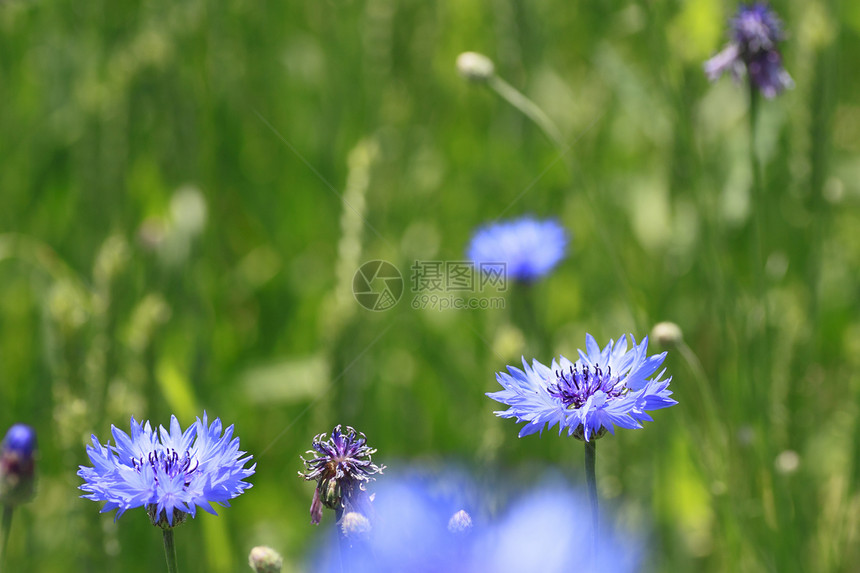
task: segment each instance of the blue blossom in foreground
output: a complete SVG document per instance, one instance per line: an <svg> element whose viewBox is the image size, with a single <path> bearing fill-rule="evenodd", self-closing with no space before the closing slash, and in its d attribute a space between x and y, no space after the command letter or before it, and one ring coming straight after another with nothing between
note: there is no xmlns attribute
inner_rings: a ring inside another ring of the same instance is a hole
<svg viewBox="0 0 860 573"><path fill-rule="evenodd" d="M592 336L586 335L586 352L579 351L579 357L574 363L562 356L548 367L535 360L530 368L523 357L523 370L508 365L508 372L497 373L497 380L504 389L486 395L510 408L496 413L499 417L514 418L527 424L518 432L520 437L542 431L547 427L559 426L559 436L566 429L569 435L587 441L601 437L607 431L614 433L614 426L625 428L642 428L642 421L653 421L647 411L670 407L678 402L668 397L673 393L667 388L672 378L662 379L665 369L649 380L664 360L666 353L647 357L647 336L638 346L633 336L628 336L633 348L628 350L627 338L622 338L616 344L612 339L602 351Z"/></svg>
<svg viewBox="0 0 860 573"><path fill-rule="evenodd" d="M145 507L153 524L166 528L182 523L188 514L195 517L197 507L215 515L212 503L228 506L230 501L252 485L242 480L253 474L257 464L245 468L252 457L239 450L239 438L233 438L234 426L230 426L222 433L222 423L217 417L210 426L205 412L202 421L198 417L195 423L183 432L176 417L172 415L169 431L162 426L156 433L148 421L142 424L131 418L130 436L113 425L111 431L117 445L102 445L96 436L92 436L93 445L87 447L87 453L94 467L81 466L77 474L86 482L79 488L87 493L83 498L106 502L101 512L117 509L116 519L130 508Z"/></svg>
<svg viewBox="0 0 860 573"><path fill-rule="evenodd" d="M335 510L339 516L347 506L358 505L358 498L365 490L366 484L374 479L373 475L382 472L386 466L378 466L372 463L371 457L377 450L368 446L366 436L352 427L337 425L333 430L329 439L325 439L325 433L315 436L308 454L315 457L309 459L301 458L306 467L306 472L298 472L304 479L317 481L310 511L313 524L319 524L322 517L323 506Z"/></svg>
<svg viewBox="0 0 860 573"><path fill-rule="evenodd" d="M731 23L731 41L723 50L704 64L705 73L712 82L728 71L738 80L746 69L751 81L766 98L773 98L785 89L793 88L793 81L782 65L782 58L777 48L778 43L784 39L781 21L765 2L752 5L741 5Z"/></svg>
<svg viewBox="0 0 860 573"><path fill-rule="evenodd" d="M583 516L589 513L588 502L562 482L554 481L517 496L497 515L490 515L486 508L496 506L497 500L490 500L495 491L477 488L468 481L443 476L432 480L411 478L380 480L373 505L372 528L363 543L352 544L344 554L344 564L334 548L337 543L334 532L318 552L308 570L331 573L347 570L357 573L389 573L405 571L471 573L520 573L531 571L546 573L566 573L572 571L609 571L621 573L639 571L640 552L635 535L616 535L607 521L598 539L598 556L593 554L591 530ZM451 527L452 521L469 521L466 527Z"/></svg>
<svg viewBox="0 0 860 573"><path fill-rule="evenodd" d="M37 445L36 431L30 426L25 424L15 424L9 428L0 446L0 503L7 505L16 505L30 500L34 494L35 476L35 464L34 457Z"/></svg>
<svg viewBox="0 0 860 573"><path fill-rule="evenodd" d="M486 272L498 271L500 265L504 265L507 278L523 281L533 281L546 275L558 264L565 254L569 238L565 229L555 220L540 220L526 216L518 219L494 223L481 228L475 233L468 248L467 256L474 264L476 269Z"/></svg>

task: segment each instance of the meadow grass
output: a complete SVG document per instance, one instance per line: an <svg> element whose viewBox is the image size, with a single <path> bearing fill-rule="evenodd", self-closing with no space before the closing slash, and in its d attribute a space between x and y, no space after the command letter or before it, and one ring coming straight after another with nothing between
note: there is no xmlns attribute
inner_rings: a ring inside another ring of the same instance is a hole
<svg viewBox="0 0 860 573"><path fill-rule="evenodd" d="M701 64L721 47L733 5L719 2L396 2L381 0L287 3L124 2L54 3L8 0L0 6L0 421L36 426L40 444L38 496L16 513L6 558L9 571L152 571L164 568L159 537L140 510L115 522L78 494L77 465L87 463L84 444L135 417L166 424L173 413L186 425L204 410L234 425L258 465L252 488L216 517L204 514L175 531L180 571L242 572L250 547L266 543L283 553L286 571L306 570L307 547L323 533L308 523L312 487L295 475L313 436L342 422L365 432L385 465L456 463L483 479L500 474L523 486L554 470L584 487L581 445L553 433L517 439L514 422L493 417L494 373L520 360L575 354L588 331L602 342L629 332L641 339L660 321L677 322L684 334L665 359L679 406L655 413L655 423L600 440L597 490L618 521L642 532L648 543L644 571L854 571L860 564L860 417L860 210L860 84L852 73L860 50L860 6L796 0L775 2L790 35L782 50L796 88L757 106L755 122L759 185L753 184L747 90L726 77L709 85ZM502 310L414 310L409 272L416 260L460 261L477 225L524 214L557 217L572 235L569 255L553 274L524 293L510 288ZM489 88L458 77L455 58L470 49L490 55L498 76L541 108L561 136L558 142ZM351 295L352 274L363 261L390 260L406 278L404 297L390 311L368 312ZM528 304L535 331L515 319L520 304Z"/></svg>

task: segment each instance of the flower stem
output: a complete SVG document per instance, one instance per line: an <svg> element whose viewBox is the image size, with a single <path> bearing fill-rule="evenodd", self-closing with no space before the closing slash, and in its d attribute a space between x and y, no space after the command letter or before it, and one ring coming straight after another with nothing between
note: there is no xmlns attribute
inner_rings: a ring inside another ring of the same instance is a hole
<svg viewBox="0 0 860 573"><path fill-rule="evenodd" d="M572 179L578 170L575 160L568 154L575 142L568 144L557 125L536 103L497 75L493 75L487 81L487 86L515 108L536 124L557 150L559 159L566 158L565 166L569 175ZM610 260L621 284L625 287L631 300L639 299L621 264L614 241L610 239L603 226L597 225L597 232L607 251ZM584 185L583 189L587 207L592 211L592 218L599 218L598 208L598 200L593 196L588 185ZM638 325L639 320L635 312L631 308L630 312L633 323ZM585 131L587 132L600 118L599 116Z"/></svg>
<svg viewBox="0 0 860 573"><path fill-rule="evenodd" d="M754 268L755 292L757 301L754 316L761 323L754 325L751 349L755 354L754 364L759 364L760 371L754 374L758 381L770 380L768 369L770 364L767 332L769 319L768 314L767 291L765 280L764 241L766 234L766 221L767 213L770 208L766 203L765 189L762 179L760 160L757 151L757 138L760 96L753 82L748 82L750 86L749 95L749 137L750 165L752 173L753 216ZM754 383L749 385L754 393L759 385ZM760 403L760 394L754 394L755 403Z"/></svg>
<svg viewBox="0 0 860 573"><path fill-rule="evenodd" d="M163 537L168 573L177 573L178 571L174 538L173 528L165 528L163 531Z"/></svg>
<svg viewBox="0 0 860 573"><path fill-rule="evenodd" d="M560 132L552 120L547 116L543 110L530 99L498 76L494 75L488 80L488 86L495 92L536 124L546 136L558 149L563 150L567 147Z"/></svg>
<svg viewBox="0 0 860 573"><path fill-rule="evenodd" d="M593 563L596 563L597 554L598 518L598 501L596 485L596 440L593 438L585 443L585 465L587 486L591 511Z"/></svg>
<svg viewBox="0 0 860 573"><path fill-rule="evenodd" d="M511 314L515 325L519 327L522 331L532 355L537 356L547 355L552 349L550 334L546 328L542 328L541 321L537 311L536 298L537 294L534 290L534 285L530 283L515 284L511 294L512 310Z"/></svg>
<svg viewBox="0 0 860 573"><path fill-rule="evenodd" d="M7 504L3 506L2 519L0 522L0 571L2 571L10 532L13 510L13 505Z"/></svg>
<svg viewBox="0 0 860 573"><path fill-rule="evenodd" d="M340 567L340 572L343 573L346 571L345 565L346 541L342 525L342 520L344 513L344 508L336 508L335 513L336 517L337 543L338 559Z"/></svg>

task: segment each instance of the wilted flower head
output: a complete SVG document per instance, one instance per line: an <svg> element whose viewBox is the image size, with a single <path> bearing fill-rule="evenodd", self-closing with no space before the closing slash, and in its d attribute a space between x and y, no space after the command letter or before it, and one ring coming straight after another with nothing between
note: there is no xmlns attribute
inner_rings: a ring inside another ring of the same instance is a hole
<svg viewBox="0 0 860 573"><path fill-rule="evenodd" d="M371 457L377 450L366 445L367 440L365 435L348 426L343 430L341 425L337 425L333 430L329 439L325 439L325 433L315 436L308 454L315 457L307 460L302 456L307 471L298 474L306 480L317 480L317 485L310 510L313 524L318 524L322 518L323 505L338 512L342 512L347 506L356 505L357 499L365 490L366 483L373 480L373 475L381 472L386 466L378 466L372 463Z"/></svg>
<svg viewBox="0 0 860 573"><path fill-rule="evenodd" d="M752 5L741 5L731 23L731 42L719 53L704 64L706 74L711 81L718 79L724 72L730 71L737 80L746 68L752 82L766 98L773 98L785 89L793 87L793 82L782 66L782 59L776 45L784 39L781 21L765 2Z"/></svg>
<svg viewBox="0 0 860 573"><path fill-rule="evenodd" d="M574 363L562 356L548 367L535 360L530 368L523 357L523 370L508 365L508 372L497 373L497 381L503 386L503 390L487 394L490 398L511 407L507 410L494 412L500 417L513 418L526 423L519 433L520 437L542 431L547 427L559 424L559 436L566 429L569 435L587 441L601 437L607 431L614 433L614 426L625 428L642 428L642 421L653 421L647 411L668 407L678 403L669 397L673 393L667 388L672 377L662 380L665 369L651 379L667 353L647 357L647 337L638 345L630 334L631 349L627 351L627 339L623 338L616 343L612 340L601 350L592 336L586 335L586 352L579 351L579 358Z"/></svg>
<svg viewBox="0 0 860 573"><path fill-rule="evenodd" d="M0 503L7 505L16 505L30 500L33 496L35 480L35 467L34 456L37 445L36 432L31 426L24 424L15 424L9 428L0 447Z"/></svg>
<svg viewBox="0 0 860 573"><path fill-rule="evenodd" d="M87 453L94 467L81 466L77 475L86 481L79 488L88 493L83 498L107 502L100 512L117 509L116 519L130 508L144 506L153 524L166 528L182 523L189 513L194 518L197 507L215 515L212 503L228 506L230 501L252 485L242 480L253 474L256 466L244 467L252 459L239 449L239 438L233 438L233 425L229 426L222 435L222 423L217 417L210 426L205 412L202 421L198 417L195 423L183 432L176 417L171 415L170 431L161 426L159 432L153 432L149 421L142 424L131 418L131 436L112 425L112 433L116 445L101 445L96 436L92 436L93 446L87 446Z"/></svg>
<svg viewBox="0 0 860 573"><path fill-rule="evenodd" d="M517 219L494 223L481 228L475 233L468 248L467 256L475 265L478 270L485 272L497 271L502 264L507 278L524 281L532 281L547 275L565 255L568 239L567 231L554 219L542 220L527 216Z"/></svg>

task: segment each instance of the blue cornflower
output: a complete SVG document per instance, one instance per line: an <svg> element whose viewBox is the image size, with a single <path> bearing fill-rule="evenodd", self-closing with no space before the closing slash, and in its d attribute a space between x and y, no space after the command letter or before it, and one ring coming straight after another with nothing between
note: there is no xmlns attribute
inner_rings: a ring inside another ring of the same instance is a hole
<svg viewBox="0 0 860 573"><path fill-rule="evenodd" d="M161 426L159 432L153 431L149 421L142 424L131 418L130 435L112 425L111 431L117 445L102 445L96 436L92 436L93 446L87 446L87 453L94 467L81 466L77 475L86 481L79 488L87 493L83 498L106 502L101 512L117 509L116 519L129 509L144 506L153 524L168 528L183 522L189 513L194 518L198 506L209 513L215 514L212 503L228 506L230 501L252 485L242 480L253 474L257 464L245 468L252 457L239 450L239 438L233 438L233 426L228 426L222 436L222 423L217 417L210 426L205 412L202 421L198 417L195 423L183 432L176 417L171 415L170 431Z"/></svg>
<svg viewBox="0 0 860 573"><path fill-rule="evenodd" d="M712 82L718 79L724 72L730 71L737 80L746 68L752 82L766 98L773 98L785 89L793 87L793 81L782 65L782 59L776 45L784 39L781 21L765 2L752 5L741 5L731 23L731 42L719 53L704 64L705 73Z"/></svg>
<svg viewBox="0 0 860 573"><path fill-rule="evenodd" d="M306 473L298 472L304 479L317 481L310 511L313 524L319 524L323 513L323 505L336 511L339 517L344 510L358 505L367 483L373 480L373 475L383 471L386 466L378 466L372 463L371 457L377 450L368 446L366 435L347 425L344 431L339 424L331 431L331 437L326 441L324 432L315 436L312 443L312 449L306 452L314 458L309 459L301 458L306 467Z"/></svg>
<svg viewBox="0 0 860 573"><path fill-rule="evenodd" d="M529 216L518 219L494 223L481 228L475 233L468 248L467 256L479 270L486 272L497 272L502 264L508 278L523 281L533 281L546 275L555 267L564 256L569 238L565 229L555 219L539 220Z"/></svg>
<svg viewBox="0 0 860 573"><path fill-rule="evenodd" d="M18 423L9 428L0 446L0 503L7 505L16 505L30 500L34 494L35 476L35 463L34 456L37 446L37 439L35 430L29 425Z"/></svg>
<svg viewBox="0 0 860 573"><path fill-rule="evenodd" d="M486 394L491 398L511 407L507 410L495 412L498 416L528 423L519 432L520 438L559 424L559 435L567 428L568 435L587 441L601 437L607 431L614 433L613 425L625 428L640 428L643 421L653 421L647 411L668 407L678 403L669 397L673 393L667 388L672 378L662 379L665 369L651 379L667 353L647 357L647 336L638 346L632 335L628 336L633 348L627 351L627 339L623 338L616 343L612 339L602 351L592 336L586 335L586 353L579 351L579 358L575 363L562 356L548 367L535 360L530 368L523 357L523 370L508 365L508 372L497 373L497 381L503 386L503 390Z"/></svg>

